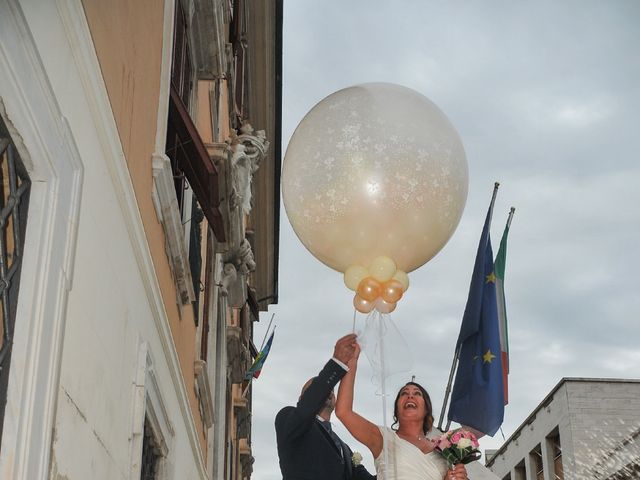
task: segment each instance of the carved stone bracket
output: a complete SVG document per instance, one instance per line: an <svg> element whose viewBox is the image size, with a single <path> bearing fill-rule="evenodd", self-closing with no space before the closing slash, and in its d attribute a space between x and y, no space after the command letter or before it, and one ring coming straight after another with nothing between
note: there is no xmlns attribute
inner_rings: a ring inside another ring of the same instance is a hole
<svg viewBox="0 0 640 480"><path fill-rule="evenodd" d="M219 288L220 295L224 296L228 296L230 287L234 284L238 277L236 268L232 263L228 263L224 265L224 266L220 283Z"/></svg>
<svg viewBox="0 0 640 480"><path fill-rule="evenodd" d="M232 133L230 145L232 153L231 157L232 175L234 194L241 198L234 204L241 205L243 213L248 214L251 210L251 182L253 174L257 171L269 148L269 143L263 130L255 132L250 123L244 123L240 129L240 134Z"/></svg>
<svg viewBox="0 0 640 480"><path fill-rule="evenodd" d="M219 286L221 295L228 297L230 304L234 306L241 306L245 304L247 292L246 289L246 276L257 268L251 247L246 237L237 249L231 252L226 257L221 280Z"/></svg>
<svg viewBox="0 0 640 480"><path fill-rule="evenodd" d="M249 241L245 238L242 242L236 254L236 264L237 268L240 273L245 275L252 272L256 269L256 264L254 258L253 252Z"/></svg>

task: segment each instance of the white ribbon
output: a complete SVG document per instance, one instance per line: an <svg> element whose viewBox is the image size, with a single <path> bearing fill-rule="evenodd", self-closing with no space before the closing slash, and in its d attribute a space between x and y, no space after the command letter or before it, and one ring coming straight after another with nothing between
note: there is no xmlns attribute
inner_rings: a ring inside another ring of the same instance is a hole
<svg viewBox="0 0 640 480"><path fill-rule="evenodd" d="M358 342L373 369L372 382L380 388L375 392L382 397L383 421L383 426L387 428L387 403L386 380L389 376L410 370L413 364L413 358L406 342L394 324L389 314L384 314L374 310L366 317L364 329L358 333ZM387 442L383 442L383 455L385 467L385 471L389 468Z"/></svg>
<svg viewBox="0 0 640 480"><path fill-rule="evenodd" d="M383 384L385 379L392 375L410 370L414 362L407 343L394 324L389 314L384 314L374 310L366 318L364 328L358 334L358 343L369 361L373 371L373 382L382 389ZM384 391L376 391L377 394L385 395Z"/></svg>

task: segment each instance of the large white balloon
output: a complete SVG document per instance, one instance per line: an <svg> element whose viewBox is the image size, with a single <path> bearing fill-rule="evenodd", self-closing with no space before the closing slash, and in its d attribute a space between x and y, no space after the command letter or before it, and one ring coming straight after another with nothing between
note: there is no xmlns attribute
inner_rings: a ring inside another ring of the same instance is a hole
<svg viewBox="0 0 640 480"><path fill-rule="evenodd" d="M457 132L439 108L422 95L406 87L383 83L372 83L350 87L331 94L316 105L300 122L289 143L284 160L282 182L284 203L288 217L297 235L310 252L329 267L342 272L352 265L360 265L367 268L372 260L381 256L390 257L400 270L407 272L414 270L434 257L450 238L458 224L465 204L468 186L468 170L463 146Z"/></svg>

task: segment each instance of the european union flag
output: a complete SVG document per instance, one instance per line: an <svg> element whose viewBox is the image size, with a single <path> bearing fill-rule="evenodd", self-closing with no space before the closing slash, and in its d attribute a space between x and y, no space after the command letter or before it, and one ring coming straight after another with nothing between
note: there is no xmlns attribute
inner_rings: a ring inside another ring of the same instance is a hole
<svg viewBox="0 0 640 480"><path fill-rule="evenodd" d="M449 420L468 426L492 436L496 433L502 423L504 415L504 398L499 328L496 295L496 279L489 231L496 189L494 193L487 215L482 233L472 276L469 294L457 343L456 349L459 353L457 369L448 416Z"/></svg>

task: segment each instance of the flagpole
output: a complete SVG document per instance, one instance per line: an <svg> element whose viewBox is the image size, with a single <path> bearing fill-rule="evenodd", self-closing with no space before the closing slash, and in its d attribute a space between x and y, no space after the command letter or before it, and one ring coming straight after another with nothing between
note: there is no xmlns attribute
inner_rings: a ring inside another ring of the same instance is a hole
<svg viewBox="0 0 640 480"><path fill-rule="evenodd" d="M489 225L491 224L493 212L493 208L497 194L500 185L499 181L494 183L494 188L490 205L490 207Z"/></svg>
<svg viewBox="0 0 640 480"><path fill-rule="evenodd" d="M258 351L262 350L271 326L275 315L275 313L272 313L272 315L266 331L264 336L260 347L258 350Z"/></svg>
<svg viewBox="0 0 640 480"><path fill-rule="evenodd" d="M254 377L251 377L247 385L242 393L241 398L245 398L245 397L252 382L253 378Z"/></svg>
<svg viewBox="0 0 640 480"><path fill-rule="evenodd" d="M446 407L449 397L451 390L452 383L455 370L460 351L459 346L455 351L453 360L445 392L445 396L437 428L442 432L442 424L446 411Z"/></svg>
<svg viewBox="0 0 640 480"><path fill-rule="evenodd" d="M451 367L447 385L445 391L445 397L443 401L441 412L438 424L438 429L442 431L442 423L446 412L452 385L453 378L456 367L458 361L461 348L461 345L456 345L456 348L454 352L454 356ZM490 208L489 225L492 219L493 209L499 186L499 182L495 182L490 205ZM451 422L448 420L445 430L448 430ZM516 211L515 210L512 206L512 211Z"/></svg>
<svg viewBox="0 0 640 480"><path fill-rule="evenodd" d="M509 229L512 221L513 216L515 212L515 207L511 207L510 210L507 221L506 228Z"/></svg>

